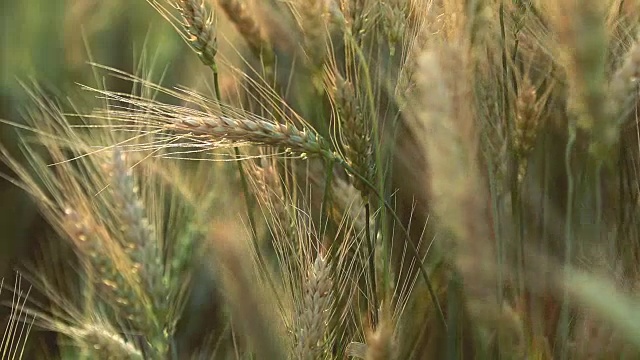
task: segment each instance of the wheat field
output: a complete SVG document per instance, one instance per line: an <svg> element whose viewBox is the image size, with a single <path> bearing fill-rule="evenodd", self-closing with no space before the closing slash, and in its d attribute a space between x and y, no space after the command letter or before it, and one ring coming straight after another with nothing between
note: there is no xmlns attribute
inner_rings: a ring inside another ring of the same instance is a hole
<svg viewBox="0 0 640 360"><path fill-rule="evenodd" d="M43 224L45 241L32 245L33 256L1 266L17 273L14 286L6 274L0 299L7 309L0 351L2 359L535 359L640 359L640 35L640 1L636 0L137 0L168 33L152 26L130 66L115 66L92 53L77 71L88 75L68 89L35 77L15 79L29 103L0 122L12 134L0 139L1 178L29 200ZM88 1L65 2L66 23L71 33ZM153 53L163 45L189 61L176 61ZM131 12L126 14L134 24L150 21ZM103 31L119 31L105 19ZM6 213L19 213L7 202Z"/></svg>

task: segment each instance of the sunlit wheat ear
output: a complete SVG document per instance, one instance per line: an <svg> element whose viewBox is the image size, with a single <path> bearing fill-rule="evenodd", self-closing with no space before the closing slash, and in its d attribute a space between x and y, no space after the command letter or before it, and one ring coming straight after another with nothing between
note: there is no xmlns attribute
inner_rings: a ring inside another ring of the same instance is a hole
<svg viewBox="0 0 640 360"><path fill-rule="evenodd" d="M67 324L61 319L50 318L45 315L41 315L43 319L37 324L45 329L52 330L74 341L81 354L91 359L106 360L120 359L127 360L141 360L149 358L144 356L142 351L136 346L134 341L128 339L112 327L109 323L95 317L83 319L72 324Z"/></svg>
<svg viewBox="0 0 640 360"><path fill-rule="evenodd" d="M256 197L266 225L266 229L274 239L294 239L298 230L296 227L295 216L296 211L292 195L283 185L283 181L278 170L278 166L277 159L264 157L260 159L260 166L255 162L248 162L246 168L250 184ZM295 249L292 253L298 253L300 250L296 241L294 241L287 245L292 245Z"/></svg>
<svg viewBox="0 0 640 360"><path fill-rule="evenodd" d="M325 192L330 199L328 202L328 215L335 224L339 224L345 236L352 237L359 239L364 239L366 232L366 226L369 225L372 232L374 231L374 221L366 222L365 200L362 195L362 192L355 188L353 184L349 181L340 176L334 175L329 188L325 190L326 182L326 172L323 167L310 165L305 171L305 175L311 184ZM343 254L353 259L361 250L356 246L347 247L348 254ZM338 240L343 245L347 245L351 241L344 241L340 235Z"/></svg>
<svg viewBox="0 0 640 360"><path fill-rule="evenodd" d="M198 54L201 60L205 65L210 66L215 65L215 57L217 53L217 44L216 31L213 17L206 7L204 0L175 0L184 20L184 27L189 35L188 40Z"/></svg>
<svg viewBox="0 0 640 360"><path fill-rule="evenodd" d="M78 279L67 276L75 270L68 271L60 269L70 264L53 264L57 261L48 258L52 251L56 252L57 248L53 246L42 250L44 256L29 272L29 280L39 292L46 296L47 302L42 304L39 300L29 301L25 307L22 321L28 321L34 318L34 326L39 329L54 332L58 335L58 344L63 354L69 352L75 355L71 358L105 359L144 359L142 352L138 347L138 343L133 340L133 335L113 325L105 316L103 309L96 305L97 298L92 286L85 287L84 279L77 283ZM63 356L65 359L71 355ZM73 294L73 298L67 297ZM24 293L22 297L26 299Z"/></svg>
<svg viewBox="0 0 640 360"><path fill-rule="evenodd" d="M276 168L276 165L273 160L265 157L259 159L259 165L255 162L249 162L246 167L248 174L252 180L251 183L258 198L265 204L277 200L275 199L285 200L282 187L280 181Z"/></svg>
<svg viewBox="0 0 640 360"><path fill-rule="evenodd" d="M118 334L107 328L90 324L82 328L72 329L78 339L81 339L82 343L94 359L100 359L109 360L113 359L134 360L140 360L144 359L142 353L129 342L124 339Z"/></svg>
<svg viewBox="0 0 640 360"><path fill-rule="evenodd" d="M123 359L124 360L142 360L148 358L144 356L142 351L138 348L134 341L118 331L109 323L94 314L85 317L70 308L71 304L56 304L59 306L65 306L67 311L71 317L67 319L58 318L44 314L40 314L41 320L37 323L41 328L54 331L63 336L67 337L73 341L82 354L88 358L103 360ZM95 311L94 308L88 311Z"/></svg>
<svg viewBox="0 0 640 360"><path fill-rule="evenodd" d="M198 55L203 64L216 69L217 39L215 19L213 14L209 11L206 0L147 0L147 2L163 17L169 22L183 39Z"/></svg>
<svg viewBox="0 0 640 360"><path fill-rule="evenodd" d="M342 214L342 218L335 220L336 228L324 237L325 243L330 244L323 251L319 236L323 224L317 223L308 212L313 205L304 203L293 209L295 230L291 237L276 237L274 244L278 258L278 264L285 281L285 295L282 296L286 311L281 316L287 320L287 327L290 337L292 356L297 359L300 352L308 348L309 344L321 346L319 354L341 358L345 351L345 346L361 333L359 327L368 305L367 296L364 292L364 260L358 257L362 254L363 244L363 236L356 236L353 221L347 214ZM307 335L309 320L322 322L312 333ZM323 295L322 291L317 291L318 287L327 287L329 292ZM312 299L320 300L319 304L309 304ZM358 192L354 189L356 198L360 198ZM321 297L309 296L315 293ZM327 271L318 271L324 267ZM321 303L328 303L329 307ZM323 277L328 280L322 281Z"/></svg>
<svg viewBox="0 0 640 360"><path fill-rule="evenodd" d="M376 25L376 20L379 15L379 2L375 1L361 0L351 0L347 1L331 1L329 8L331 12L333 22L343 26L347 33L354 38L359 45L362 45L363 38L373 32Z"/></svg>
<svg viewBox="0 0 640 360"><path fill-rule="evenodd" d="M364 208L364 203L361 195L361 191L359 191L347 181L337 177L332 180L332 192L334 195L332 205L334 208L334 219L338 224L344 216L348 219L347 222L352 223L356 234L364 234L364 231L367 224Z"/></svg>
<svg viewBox="0 0 640 360"><path fill-rule="evenodd" d="M327 341L327 327L332 310L333 300L331 292L333 287L330 275L330 269L327 260L322 257L322 255L318 255L315 260L310 270L303 289L304 293L300 307L297 311L296 330L296 344L294 350L295 358L300 359L310 360L322 358L326 347L324 342Z"/></svg>
<svg viewBox="0 0 640 360"><path fill-rule="evenodd" d="M35 200L42 213L63 238L73 245L82 258L87 269L97 283L106 304L111 307L121 320L144 323L148 320L146 311L148 303L146 296L141 290L139 278L135 268L122 250L119 240L113 236L110 226L118 226L109 215L110 204L96 194L105 183L98 170L99 154L90 157L84 156L73 160L69 159L80 154L86 155L90 148L74 130L68 120L60 111L45 99L38 98L36 106L32 110L32 118L27 120L36 136L38 145L46 147L47 154L56 165L52 166L39 157L39 149L25 141L25 154L29 162L27 168L13 159L9 153L0 147L2 159L8 163L16 173L20 180L13 181L27 191Z"/></svg>
<svg viewBox="0 0 640 360"><path fill-rule="evenodd" d="M173 127L178 130L190 131L197 135L209 135L223 141L227 140L233 142L249 142L257 144L289 147L292 151L309 155L319 155L325 158L334 158L328 149L328 146L319 135L311 131L299 130L291 125L283 124L277 124L257 119L234 119L222 117L214 117L200 118L192 117L182 119L178 123L174 123Z"/></svg>
<svg viewBox="0 0 640 360"><path fill-rule="evenodd" d="M255 194L269 228L273 232L277 232L280 236L289 237L293 235L295 225L291 213L293 211L290 198L291 194L285 193L277 167L277 159L264 157L259 160L260 166L255 162L248 162L246 168L250 184Z"/></svg>
<svg viewBox="0 0 640 360"><path fill-rule="evenodd" d="M141 128L145 128L149 131L157 131L158 135L165 133L178 132L183 134L168 140L166 144L171 145L172 140L181 142L183 146L191 145L195 148L203 148L211 150L219 148L250 144L274 147L282 147L294 156L318 156L328 160L337 160L337 156L333 152L328 142L309 126L299 128L290 123L285 124L273 122L259 116L230 108L225 108L225 115L208 113L184 107L179 107L117 93L92 89L106 96L110 99L133 105L136 109L125 111L98 111L92 117L100 119L108 119L113 123L114 130L127 131L137 131ZM165 146L161 142L158 147Z"/></svg>

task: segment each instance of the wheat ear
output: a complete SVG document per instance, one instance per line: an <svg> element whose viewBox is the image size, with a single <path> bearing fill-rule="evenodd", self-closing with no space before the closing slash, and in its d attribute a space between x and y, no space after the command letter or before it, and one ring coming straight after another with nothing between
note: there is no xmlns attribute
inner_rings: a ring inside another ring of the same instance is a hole
<svg viewBox="0 0 640 360"><path fill-rule="evenodd" d="M136 285L140 283L136 270L125 273L121 271L122 267L135 268L126 263L122 264L128 260L119 247L104 238L107 232L104 228L97 224L89 216L83 216L72 207L66 207L64 211L63 224L65 231L87 261L91 273L96 275L98 283L98 289L107 303L126 319L136 324L146 323L146 309L144 305L145 301L140 301L142 295Z"/></svg>
<svg viewBox="0 0 640 360"><path fill-rule="evenodd" d="M336 104L336 108L341 121L341 137L345 153L344 157L350 166L357 172L370 182L373 183L375 168L373 158L373 150L371 132L361 108L354 85L351 81L344 79L341 75L335 74L335 85L334 100ZM359 179L352 177L354 185L363 195L366 198L369 191L368 187Z"/></svg>
<svg viewBox="0 0 640 360"><path fill-rule="evenodd" d="M82 328L70 330L76 339L82 343L85 351L90 353L93 359L102 360L113 360L117 359L128 360L144 360L143 354L132 343L128 342L118 334L105 327L96 325L88 324Z"/></svg>
<svg viewBox="0 0 640 360"><path fill-rule="evenodd" d="M146 337L151 343L156 353L165 354L168 349L169 338L168 319L168 312L169 290L164 278L164 269L159 241L155 234L155 230L148 221L145 207L140 196L138 187L132 171L127 164L127 158L119 147L114 147L111 166L109 173L112 183L112 194L114 199L116 212L119 218L124 240L125 249L136 269L143 288L151 302L152 313L147 316L154 318L149 322L155 325L147 330Z"/></svg>
<svg viewBox="0 0 640 360"><path fill-rule="evenodd" d="M208 14L203 0L179 0L177 5L185 22L183 25L190 37L187 39L191 44L200 57L201 61L208 66L215 66L215 56L217 53L217 41L215 27L213 24L213 16Z"/></svg>
<svg viewBox="0 0 640 360"><path fill-rule="evenodd" d="M330 269L327 260L318 255L313 265L304 288L304 294L301 306L297 316L298 322L296 346L294 350L297 359L312 360L321 358L324 348L324 342L332 304L332 297L331 295L332 283L330 276Z"/></svg>
<svg viewBox="0 0 640 360"><path fill-rule="evenodd" d="M194 141L194 145L200 147L204 144L212 148L233 145L252 144L262 146L283 147L289 152L299 156L318 156L331 161L341 161L333 152L327 141L310 127L298 128L290 123L285 124L272 122L253 114L222 115L210 114L185 108L181 108L146 100L132 98L128 96L111 92L107 92L93 89L114 100L135 105L140 108L128 111L110 111L104 114L97 113L92 116L98 118L104 117L110 119L114 123L122 121L123 125L114 126L114 128L123 130L139 128L140 124L146 124L149 129L176 131L183 133L183 137ZM232 113L233 109L227 109L226 113Z"/></svg>
<svg viewBox="0 0 640 360"><path fill-rule="evenodd" d="M112 164L109 174L112 181L112 194L114 198L117 211L121 219L121 224L124 236L125 245L132 260L139 272L141 278L144 282L146 289L154 298L157 304L163 304L166 299L166 289L162 289L162 282L163 266L160 259L160 251L155 233L147 218L145 207L140 198L139 189L135 182L132 171L128 168L125 154L118 147L114 147Z"/></svg>

